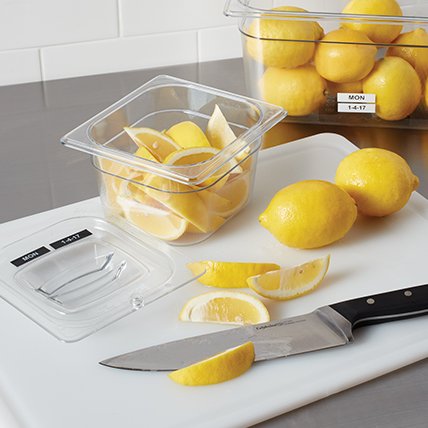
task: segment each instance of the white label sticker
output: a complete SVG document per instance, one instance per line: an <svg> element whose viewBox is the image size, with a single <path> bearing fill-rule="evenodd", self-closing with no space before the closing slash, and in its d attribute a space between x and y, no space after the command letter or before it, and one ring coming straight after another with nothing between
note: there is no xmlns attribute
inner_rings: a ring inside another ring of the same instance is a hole
<svg viewBox="0 0 428 428"><path fill-rule="evenodd" d="M337 93L337 102L354 103L375 103L376 101L376 94L351 93Z"/></svg>
<svg viewBox="0 0 428 428"><path fill-rule="evenodd" d="M338 103L338 112L345 113L375 113L376 111L376 104L371 104L365 103L367 104L359 103Z"/></svg>

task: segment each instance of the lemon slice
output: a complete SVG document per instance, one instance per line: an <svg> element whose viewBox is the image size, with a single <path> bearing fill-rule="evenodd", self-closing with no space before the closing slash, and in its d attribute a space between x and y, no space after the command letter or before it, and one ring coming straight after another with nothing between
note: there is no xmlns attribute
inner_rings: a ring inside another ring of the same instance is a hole
<svg viewBox="0 0 428 428"><path fill-rule="evenodd" d="M268 272L280 269L280 268L277 264L269 263L254 263L232 262L210 261L200 261L198 262L188 263L187 266L195 276L205 273L197 279L198 281L205 285L223 288L244 288L248 287L247 282L247 278Z"/></svg>
<svg viewBox="0 0 428 428"><path fill-rule="evenodd" d="M227 381L237 377L246 372L252 365L255 357L254 346L252 342L248 342L202 361L184 368L171 372L168 376L175 382L182 385L193 386L198 386L215 384Z"/></svg>
<svg viewBox="0 0 428 428"><path fill-rule="evenodd" d="M149 173L145 178L143 183L146 187L144 189L145 193L168 208L174 213L190 222L203 232L208 233L215 231L224 223L224 219L208 211L202 199L198 196L197 192L189 192L189 186L166 179Z"/></svg>
<svg viewBox="0 0 428 428"><path fill-rule="evenodd" d="M215 105L213 113L207 125L206 133L209 140L212 146L221 150L231 143L236 140L236 136L218 105ZM239 161L243 160L249 153L250 149L248 146L245 150L237 155L236 158Z"/></svg>
<svg viewBox="0 0 428 428"><path fill-rule="evenodd" d="M277 300L289 300L307 294L315 289L319 286L327 272L330 260L330 254L328 256L314 260L292 268L279 270L251 277L247 279L248 286L261 296Z"/></svg>
<svg viewBox="0 0 428 428"><path fill-rule="evenodd" d="M257 298L248 294L234 291L223 291L210 292L200 295L191 299L185 304L180 313L179 318L181 321L204 322L227 324L256 324L269 321L270 319L269 312L263 303Z"/></svg>
<svg viewBox="0 0 428 428"><path fill-rule="evenodd" d="M183 148L198 147L210 147L210 144L206 136L199 126L193 122L189 121L184 121L174 125L165 132L165 134L174 140L177 144Z"/></svg>
<svg viewBox="0 0 428 428"><path fill-rule="evenodd" d="M179 149L181 147L168 136L151 128L136 128L124 127L124 129L127 133L138 146L143 146L157 159L161 161L167 157L171 153Z"/></svg>

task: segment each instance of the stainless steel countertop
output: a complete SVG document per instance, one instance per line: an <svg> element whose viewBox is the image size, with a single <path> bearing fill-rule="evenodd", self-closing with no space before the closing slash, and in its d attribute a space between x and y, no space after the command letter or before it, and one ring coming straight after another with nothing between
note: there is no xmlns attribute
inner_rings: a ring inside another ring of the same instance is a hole
<svg viewBox="0 0 428 428"><path fill-rule="evenodd" d="M98 194L95 173L87 155L63 147L58 143L61 136L132 90L159 74L169 74L242 94L246 94L243 76L243 68L241 59L229 60L145 70L21 85L0 87L0 202L0 223L93 197ZM260 424L256 427L349 428L427 428L428 421L428 359L395 372ZM283 143L322 132L335 132L343 135L359 147L383 147L394 151L406 158L421 182L418 191L428 198L428 132L385 128L366 128L280 124L270 132L265 142L266 147Z"/></svg>

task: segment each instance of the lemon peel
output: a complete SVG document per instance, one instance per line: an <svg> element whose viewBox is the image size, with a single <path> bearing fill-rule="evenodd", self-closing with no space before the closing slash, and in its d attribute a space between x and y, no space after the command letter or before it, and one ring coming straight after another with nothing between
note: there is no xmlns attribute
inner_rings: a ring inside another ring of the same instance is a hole
<svg viewBox="0 0 428 428"><path fill-rule="evenodd" d="M251 276L279 269L279 265L272 263L253 263L216 261L208 260L188 263L187 266L195 276L204 274L198 278L199 282L205 285L222 288L243 288L247 287L247 278Z"/></svg>
<svg viewBox="0 0 428 428"><path fill-rule="evenodd" d="M252 342L248 342L195 364L189 366L172 372L168 375L170 379L179 384L189 386L199 386L215 384L227 381L237 377L243 374L252 366L255 357L254 346Z"/></svg>

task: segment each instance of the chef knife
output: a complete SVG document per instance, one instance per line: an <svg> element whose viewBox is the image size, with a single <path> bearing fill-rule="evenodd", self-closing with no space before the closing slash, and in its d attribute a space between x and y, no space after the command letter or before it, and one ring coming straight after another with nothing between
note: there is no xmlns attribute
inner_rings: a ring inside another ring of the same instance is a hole
<svg viewBox="0 0 428 428"><path fill-rule="evenodd" d="M111 367L132 370L150 371L173 370L182 368L249 341L255 343L255 361L266 360L319 350L348 344L353 341L352 330L356 327L418 316L428 314L428 284L359 298L322 307L308 314L255 325L249 325L209 334L187 338L142 349L124 354L101 361L100 364Z"/></svg>

